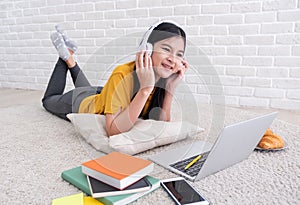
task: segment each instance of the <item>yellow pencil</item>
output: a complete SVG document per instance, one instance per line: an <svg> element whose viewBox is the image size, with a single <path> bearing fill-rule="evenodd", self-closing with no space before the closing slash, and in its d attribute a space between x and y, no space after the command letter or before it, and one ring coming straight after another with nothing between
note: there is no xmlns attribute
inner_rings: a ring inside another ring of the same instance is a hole
<svg viewBox="0 0 300 205"><path fill-rule="evenodd" d="M184 168L185 170L188 169L199 160L202 156L203 155L199 155L195 158Z"/></svg>

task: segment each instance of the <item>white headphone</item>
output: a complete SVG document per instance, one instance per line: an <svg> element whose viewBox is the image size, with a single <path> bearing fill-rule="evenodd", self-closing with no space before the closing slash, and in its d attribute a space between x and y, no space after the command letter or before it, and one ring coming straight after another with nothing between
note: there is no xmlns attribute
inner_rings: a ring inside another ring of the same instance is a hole
<svg viewBox="0 0 300 205"><path fill-rule="evenodd" d="M143 36L142 41L141 41L138 49L140 50L138 51L145 50L146 50L150 56L151 56L153 49L153 45L150 43L148 43L148 40L153 30L159 25L163 23L169 23L173 24L178 27L180 28L180 27L176 22L169 20L161 20L163 21L159 21L151 26L146 32Z"/></svg>

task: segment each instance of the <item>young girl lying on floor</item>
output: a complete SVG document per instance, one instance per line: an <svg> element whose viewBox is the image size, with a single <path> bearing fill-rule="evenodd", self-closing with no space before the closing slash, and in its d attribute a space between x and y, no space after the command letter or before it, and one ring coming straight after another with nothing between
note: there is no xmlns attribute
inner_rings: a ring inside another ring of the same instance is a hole
<svg viewBox="0 0 300 205"><path fill-rule="evenodd" d="M140 50L136 55L135 61L124 64L115 68L104 87L97 87L91 86L89 82L75 61L72 55L76 51L77 47L74 42L70 40L62 30L56 27L57 32L51 34L51 39L58 52L59 56L42 101L44 108L48 111L61 118L68 120L66 115L70 113L85 113L102 114L106 116L106 131L109 136L128 131L133 127L138 118L170 121L170 112L173 95L176 88L188 68L188 63L184 60L184 55L186 44L186 37L185 33L176 23L168 21L163 21L152 26L144 36L140 46ZM66 76L69 69L75 88L67 93L63 93L66 85Z"/></svg>

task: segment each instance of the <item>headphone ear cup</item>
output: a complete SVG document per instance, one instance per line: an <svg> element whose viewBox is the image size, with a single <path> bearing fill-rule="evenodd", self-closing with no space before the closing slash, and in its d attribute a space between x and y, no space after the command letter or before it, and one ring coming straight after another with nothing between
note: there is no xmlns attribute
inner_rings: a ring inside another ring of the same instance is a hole
<svg viewBox="0 0 300 205"><path fill-rule="evenodd" d="M151 56L152 55L153 47L151 43L147 43L146 46L146 50L149 56Z"/></svg>

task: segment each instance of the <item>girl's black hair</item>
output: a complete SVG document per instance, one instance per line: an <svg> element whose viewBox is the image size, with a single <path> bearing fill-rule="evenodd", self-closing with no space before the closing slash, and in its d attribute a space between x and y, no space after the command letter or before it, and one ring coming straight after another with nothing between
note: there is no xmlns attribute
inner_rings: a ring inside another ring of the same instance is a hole
<svg viewBox="0 0 300 205"><path fill-rule="evenodd" d="M162 108L164 100L166 79L162 78L160 78L158 82L157 82L155 86L155 90L153 94L152 99L149 106L147 112L146 110L146 115L142 116L143 110L141 113L139 117L141 117L144 119L150 119L159 120L160 112ZM160 24L155 28L154 28L148 39L148 42L152 44L154 48L154 43L169 38L176 36L181 36L184 40L184 46L186 46L186 35L184 31L179 27L174 24L166 22L164 22ZM134 85L133 95L132 100L140 88L140 85L136 72L133 73ZM136 67L134 67L134 70L136 70Z"/></svg>

